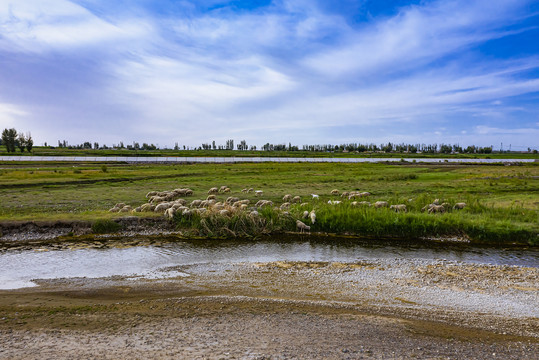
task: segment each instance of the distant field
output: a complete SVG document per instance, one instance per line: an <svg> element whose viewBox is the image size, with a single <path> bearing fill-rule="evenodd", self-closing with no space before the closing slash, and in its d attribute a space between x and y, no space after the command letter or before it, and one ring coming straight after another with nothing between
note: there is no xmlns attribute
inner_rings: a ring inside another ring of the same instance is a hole
<svg viewBox="0 0 539 360"><path fill-rule="evenodd" d="M513 237L536 243L539 232L539 166L535 164L516 166L482 165L369 164L295 163L163 165L85 164L78 163L13 165L0 163L0 221L23 220L91 220L120 216L107 211L116 203L122 202L136 207L146 202L145 194L151 190L169 190L187 186L196 192L191 199L205 199L210 187L226 185L232 189L231 193L218 195L219 201L231 196L250 199L253 203L260 199L251 194L242 194L241 189L250 187L264 191L263 199L272 200L278 207L284 194L298 195L318 212L318 223L312 226L313 231L375 235L410 236L443 235L467 235L483 239L487 236L497 236L508 241ZM398 214L386 209L353 209L347 199L336 208L326 204L328 200L343 200L329 194L333 188L342 191L360 190L373 193L367 200L371 202L382 200L395 204L406 204L410 212ZM419 212L421 208L436 198L452 203L465 202L469 205L465 210L433 215ZM285 222L275 230L294 230L294 224ZM303 210L296 206L289 213L297 217ZM310 198L312 193L321 195L318 203ZM153 213L137 213L136 216L161 216ZM182 225L197 227L197 222Z"/></svg>
<svg viewBox="0 0 539 360"><path fill-rule="evenodd" d="M10 155L23 156L130 156L165 157L169 156L188 157L231 157L235 156L240 157L349 157L402 158L467 158L471 159L475 158L479 159L483 158L500 159L539 159L539 154L509 152L507 153L479 154L463 154L397 153L371 152L356 153L354 152L322 152L300 151L247 151L225 150L182 150L178 151L172 150L129 150L125 149L113 150L94 150L90 149L86 150L78 149L39 147L34 147L32 153L24 152L7 153L3 145L0 149L0 156L8 156Z"/></svg>

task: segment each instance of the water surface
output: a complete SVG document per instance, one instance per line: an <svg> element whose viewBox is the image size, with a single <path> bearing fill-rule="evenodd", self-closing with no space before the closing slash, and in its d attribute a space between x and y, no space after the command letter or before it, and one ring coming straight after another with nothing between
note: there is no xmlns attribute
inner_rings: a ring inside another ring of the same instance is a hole
<svg viewBox="0 0 539 360"><path fill-rule="evenodd" d="M180 272L172 273L162 270L174 266L208 263L230 263L292 261L351 262L380 259L399 259L448 260L469 263L539 267L539 251L535 248L499 248L472 246L468 244L462 244L427 242L404 242L400 241L330 238L324 240L303 238L255 241L193 240L166 242L157 245L122 248L59 250L38 251L34 250L10 250L0 253L0 289L12 289L36 285L31 280L82 277L96 278L117 275L156 278L160 277L181 276Z"/></svg>

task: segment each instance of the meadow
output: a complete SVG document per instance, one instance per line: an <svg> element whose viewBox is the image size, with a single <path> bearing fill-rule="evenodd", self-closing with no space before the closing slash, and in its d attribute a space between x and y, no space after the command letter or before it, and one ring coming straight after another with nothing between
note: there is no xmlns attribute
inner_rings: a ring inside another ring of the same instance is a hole
<svg viewBox="0 0 539 360"><path fill-rule="evenodd" d="M260 210L260 220L254 221L245 215L236 215L228 218L192 216L188 218L175 217L178 227L199 236L225 237L230 236L253 236L285 231L295 231L295 222L305 210L316 209L317 221L311 227L311 232L334 233L377 237L386 236L404 238L433 237L459 237L481 242L538 244L539 230L539 168L537 164L505 166L497 165L419 164L410 163L352 164L322 163L202 164L148 165L81 163L37 163L25 164L3 163L0 168L0 221L37 220L84 220L113 219L123 215L160 217L164 215L153 213L120 214L107 212L114 204L122 202L135 207L147 202L146 193L152 190L170 190L182 187L192 188L195 193L190 199L206 199L208 188L225 185L231 188L231 193L217 195L218 200L224 201L229 195L251 200L251 205L260 199L272 200L276 206L280 206L284 194L299 195L306 206L293 205L287 216L271 208ZM369 191L372 195L365 199L373 203L379 200L387 201L391 204L406 204L409 211L405 213L369 207L352 207L350 201L329 194L334 188L343 191ZM462 210L451 210L443 214L429 214L419 210L436 199L451 203L464 202L468 205ZM243 188L253 188L265 191L262 197L241 193ZM340 205L330 205L327 200L344 200ZM313 200L310 194L320 194L320 200Z"/></svg>

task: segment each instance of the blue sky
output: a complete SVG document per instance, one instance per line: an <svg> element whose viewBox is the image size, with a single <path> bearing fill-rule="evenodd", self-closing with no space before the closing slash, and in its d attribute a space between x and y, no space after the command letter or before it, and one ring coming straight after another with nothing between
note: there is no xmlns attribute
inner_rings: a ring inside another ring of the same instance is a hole
<svg viewBox="0 0 539 360"><path fill-rule="evenodd" d="M0 128L11 127L31 132L37 144L65 139L71 144L93 141L107 144L145 142L171 147L175 142L193 147L213 140L222 145L227 139L246 140L250 146L270 143L317 144L359 142L454 143L501 147L522 150L539 147L539 1L519 0L447 0L441 1L369 0L267 0L249 1L203 0L199 1L145 0L0 0Z"/></svg>

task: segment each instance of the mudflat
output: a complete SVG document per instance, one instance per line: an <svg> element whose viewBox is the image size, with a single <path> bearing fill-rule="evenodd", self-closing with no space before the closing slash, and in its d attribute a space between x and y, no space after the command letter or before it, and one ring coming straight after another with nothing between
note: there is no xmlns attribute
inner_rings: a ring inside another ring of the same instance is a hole
<svg viewBox="0 0 539 360"><path fill-rule="evenodd" d="M439 260L409 260L381 259L354 263L304 262L284 262L186 265L169 268L170 277L155 279L137 277L81 278L40 280L37 287L0 292L0 358L13 359L64 358L92 358L283 359L304 359L417 358L534 359L539 351L538 268L470 264Z"/></svg>

